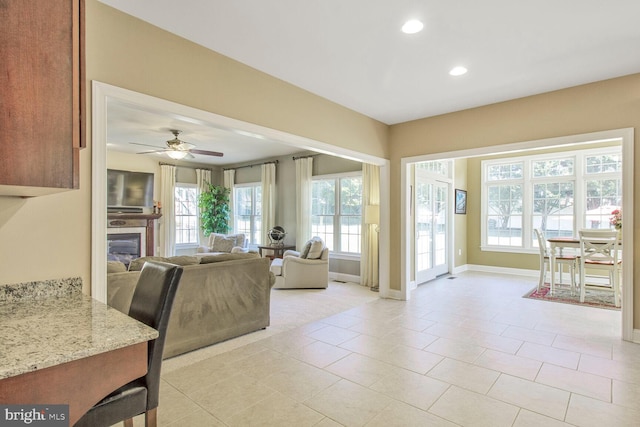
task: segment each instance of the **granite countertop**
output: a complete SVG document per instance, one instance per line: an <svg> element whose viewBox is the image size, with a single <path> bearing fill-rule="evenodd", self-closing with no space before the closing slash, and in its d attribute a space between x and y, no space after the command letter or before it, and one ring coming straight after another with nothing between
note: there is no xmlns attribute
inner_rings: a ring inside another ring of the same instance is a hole
<svg viewBox="0 0 640 427"><path fill-rule="evenodd" d="M49 295L39 292L35 294L14 292L21 286L2 287L0 293L13 294L13 298L0 298L0 379L18 375L154 339L158 336L157 331L118 311L81 293L81 281L79 289L74 283L72 289L61 292L57 291Z"/></svg>

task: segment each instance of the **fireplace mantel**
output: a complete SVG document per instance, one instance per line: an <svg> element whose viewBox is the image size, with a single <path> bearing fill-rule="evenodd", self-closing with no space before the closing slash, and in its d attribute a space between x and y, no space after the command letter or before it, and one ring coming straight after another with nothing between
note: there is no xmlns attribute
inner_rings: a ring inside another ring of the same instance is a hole
<svg viewBox="0 0 640 427"><path fill-rule="evenodd" d="M122 219L123 220L138 219L151 220L155 220L160 218L163 214L155 214L133 213L123 213L120 212L116 213L108 213L106 217L110 220Z"/></svg>
<svg viewBox="0 0 640 427"><path fill-rule="evenodd" d="M153 256L154 254L155 243L154 236L154 221L160 218L162 214L127 213L107 213L108 227L112 228L138 226L146 226L146 238L145 247L147 256Z"/></svg>

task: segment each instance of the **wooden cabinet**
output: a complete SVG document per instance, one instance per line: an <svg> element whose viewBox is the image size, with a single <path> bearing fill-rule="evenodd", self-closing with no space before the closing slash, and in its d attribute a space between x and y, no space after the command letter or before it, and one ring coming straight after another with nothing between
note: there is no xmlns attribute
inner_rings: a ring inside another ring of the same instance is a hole
<svg viewBox="0 0 640 427"><path fill-rule="evenodd" d="M84 59L83 38L84 16L84 0L0 0L0 50L2 57L0 61L0 196L37 196L79 187L79 150L84 144Z"/></svg>

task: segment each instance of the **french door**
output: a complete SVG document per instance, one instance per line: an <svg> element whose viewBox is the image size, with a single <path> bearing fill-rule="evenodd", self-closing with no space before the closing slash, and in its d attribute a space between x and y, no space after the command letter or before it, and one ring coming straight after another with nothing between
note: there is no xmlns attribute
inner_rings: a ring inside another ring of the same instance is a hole
<svg viewBox="0 0 640 427"><path fill-rule="evenodd" d="M425 176L424 172L417 168L415 178L415 195L414 199L415 213L415 275L416 283L420 284L433 279L440 275L448 273L449 269L448 260L448 231L449 207L448 198L450 190L450 184Z"/></svg>

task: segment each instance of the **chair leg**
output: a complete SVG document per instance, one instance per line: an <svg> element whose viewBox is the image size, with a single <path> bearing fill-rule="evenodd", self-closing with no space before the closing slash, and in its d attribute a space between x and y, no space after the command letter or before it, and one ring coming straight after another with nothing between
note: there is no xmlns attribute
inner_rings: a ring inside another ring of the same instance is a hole
<svg viewBox="0 0 640 427"><path fill-rule="evenodd" d="M542 262L540 268L540 274L538 286L537 288L538 292L540 291L544 283L545 275L546 277L546 262Z"/></svg>
<svg viewBox="0 0 640 427"><path fill-rule="evenodd" d="M575 282L575 264L573 263L569 265L570 269L570 293L573 297L574 294Z"/></svg>
<svg viewBox="0 0 640 427"><path fill-rule="evenodd" d="M133 427L133 419L131 418L123 421L124 427Z"/></svg>
<svg viewBox="0 0 640 427"><path fill-rule="evenodd" d="M145 427L156 427L157 425L157 407L147 411L145 414Z"/></svg>
<svg viewBox="0 0 640 427"><path fill-rule="evenodd" d="M581 264L580 271L580 302L584 304L585 294L585 282L584 265Z"/></svg>

